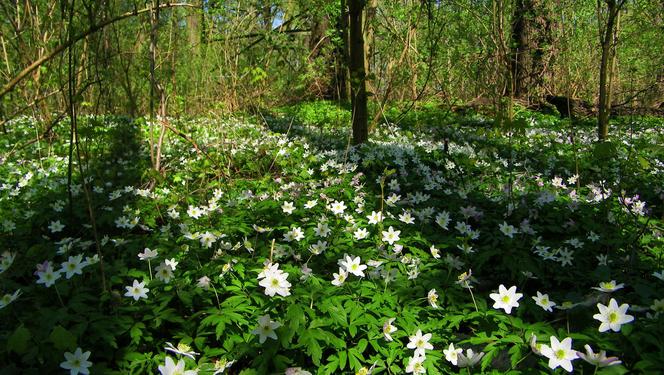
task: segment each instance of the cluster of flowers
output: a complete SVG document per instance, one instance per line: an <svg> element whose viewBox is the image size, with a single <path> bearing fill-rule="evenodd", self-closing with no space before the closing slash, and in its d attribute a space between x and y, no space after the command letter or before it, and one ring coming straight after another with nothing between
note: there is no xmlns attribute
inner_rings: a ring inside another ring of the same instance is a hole
<svg viewBox="0 0 664 375"><path fill-rule="evenodd" d="M44 261L43 263L36 265L36 270L33 274L38 277L37 284L43 284L46 288L53 286L58 279L64 274L66 279L70 279L75 275L82 275L83 269L90 265L95 264L99 261L99 257L97 255L83 259L83 254L79 254L75 256L69 256L67 261L61 263L61 268L56 270L53 263L49 261Z"/></svg>

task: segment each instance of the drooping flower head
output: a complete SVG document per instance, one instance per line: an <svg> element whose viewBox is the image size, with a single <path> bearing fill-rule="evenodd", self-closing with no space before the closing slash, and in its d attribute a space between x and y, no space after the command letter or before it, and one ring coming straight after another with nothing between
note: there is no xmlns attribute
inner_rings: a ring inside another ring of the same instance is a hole
<svg viewBox="0 0 664 375"><path fill-rule="evenodd" d="M606 353L603 349L598 353L594 353L593 349L587 343L584 347L586 351L584 352L577 351L578 357L593 365L597 367L605 367L615 365L622 363L617 357L606 357Z"/></svg>
<svg viewBox="0 0 664 375"><path fill-rule="evenodd" d="M384 336L387 341L393 341L391 334L397 331L397 328L393 325L392 324L395 320L395 318L390 318L384 323L382 331Z"/></svg>

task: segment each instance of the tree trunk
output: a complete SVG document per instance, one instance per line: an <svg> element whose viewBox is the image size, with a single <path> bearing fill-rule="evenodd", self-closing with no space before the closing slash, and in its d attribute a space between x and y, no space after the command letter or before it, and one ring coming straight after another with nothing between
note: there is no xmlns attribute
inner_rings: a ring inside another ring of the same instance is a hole
<svg viewBox="0 0 664 375"><path fill-rule="evenodd" d="M322 70L318 73L322 73L324 79L317 79L315 83L315 89L317 92L317 96L328 99L336 96L334 91L336 91L334 81L336 77L334 70L334 56L327 47L330 41L327 35L327 31L329 27L329 17L326 15L314 15L311 21L311 31L308 43L309 49L309 53L308 60L310 64L314 63L317 68ZM325 62L323 66L319 65L320 61L316 63L317 58Z"/></svg>
<svg viewBox="0 0 664 375"><path fill-rule="evenodd" d="M414 101L418 99L418 89L417 85L418 77L418 59L416 55L412 51L413 49L417 50L417 27L414 21L410 20L409 32L407 57L409 61L409 65L411 68L410 91L411 99Z"/></svg>
<svg viewBox="0 0 664 375"><path fill-rule="evenodd" d="M375 37L374 20L376 15L378 4L378 0L366 0L365 17L363 22L365 57L365 73L366 71L368 76L374 70L375 56ZM374 91L373 84L369 82L367 82L370 87L370 91Z"/></svg>
<svg viewBox="0 0 664 375"><path fill-rule="evenodd" d="M512 78L511 92L514 97L529 100L533 98L542 99L545 94L545 86L550 77L548 68L553 57L551 45L553 42L551 9L547 1L539 0L516 0L512 21L511 72Z"/></svg>
<svg viewBox="0 0 664 375"><path fill-rule="evenodd" d="M350 47L350 57L348 65L350 70L351 90L352 116L353 120L352 124L353 144L357 145L367 142L368 138L368 117L366 83L365 55L362 16L365 0L350 0L349 5Z"/></svg>
<svg viewBox="0 0 664 375"><path fill-rule="evenodd" d="M338 28L342 42L337 47L336 52L336 93L340 101L347 101L350 97L350 81L348 63L350 61L349 42L349 15L346 0L340 0L340 4L341 10L338 22Z"/></svg>
<svg viewBox="0 0 664 375"><path fill-rule="evenodd" d="M600 65L599 90L598 141L605 141L608 137L608 126L611 107L611 85L613 61L615 54L615 46L617 39L617 29L616 25L619 20L619 13L624 1L618 3L614 0L605 0L607 7L607 17L605 27L600 29L602 53ZM598 0L598 20L601 24L599 17L601 8L600 0Z"/></svg>
<svg viewBox="0 0 664 375"><path fill-rule="evenodd" d="M200 15L196 14L196 12L192 12L192 13L185 16L187 32L188 41L191 48L195 48L201 41L201 34L202 36L201 27L201 19Z"/></svg>

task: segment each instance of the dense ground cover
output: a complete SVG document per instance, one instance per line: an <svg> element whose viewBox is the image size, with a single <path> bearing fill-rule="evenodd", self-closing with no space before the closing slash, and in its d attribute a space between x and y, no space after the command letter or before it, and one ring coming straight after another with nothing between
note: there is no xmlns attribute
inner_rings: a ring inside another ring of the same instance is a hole
<svg viewBox="0 0 664 375"><path fill-rule="evenodd" d="M152 129L146 121L107 117L80 119L81 166L74 162L68 184L68 134L64 126L55 139L22 146L34 135L35 121L27 117L13 120L0 140L0 296L0 361L3 373L75 373L76 367L94 373L172 373L186 369L204 374L319 373L537 373L562 372L593 373L597 369L585 346L623 362L599 369L598 373L657 373L664 355L664 298L660 293L664 282L664 123L657 119L622 118L612 125L613 142L596 145L594 128L524 111L518 112L514 128L498 130L482 115L459 116L427 110L407 113L387 110L384 117L402 125L378 125L370 145L347 148L347 111L320 106L286 108L279 114L255 118L175 120L171 123L196 141L198 147L170 133L164 145L164 176L151 172L148 143Z"/></svg>

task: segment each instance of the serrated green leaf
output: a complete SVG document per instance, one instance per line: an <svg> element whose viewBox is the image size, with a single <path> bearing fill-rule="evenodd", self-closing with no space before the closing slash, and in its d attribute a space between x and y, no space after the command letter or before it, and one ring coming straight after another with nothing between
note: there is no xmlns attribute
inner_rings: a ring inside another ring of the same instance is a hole
<svg viewBox="0 0 664 375"><path fill-rule="evenodd" d="M302 326L306 323L306 317L303 308L298 304L291 304L288 308L285 316L288 323L288 327L293 331L297 331Z"/></svg>
<svg viewBox="0 0 664 375"><path fill-rule="evenodd" d="M321 363L322 353L322 349L317 340L322 339L320 332L316 329L308 329L303 332L298 339L298 344L303 346L306 352L312 357L312 361L319 367Z"/></svg>
<svg viewBox="0 0 664 375"><path fill-rule="evenodd" d="M523 357L522 352L521 346L517 345L513 345L508 351L509 356L510 354L510 362L512 367L515 367L516 365L521 359Z"/></svg>
<svg viewBox="0 0 664 375"><path fill-rule="evenodd" d="M137 322L131 327L130 332L130 336L132 339L132 344L136 345L139 344L140 340L142 336L142 332L145 328L145 324L141 322Z"/></svg>
<svg viewBox="0 0 664 375"><path fill-rule="evenodd" d="M481 361L481 367L482 371L485 371L491 364L493 360L498 354L501 350L498 348L493 348L492 350L486 351L484 356Z"/></svg>

